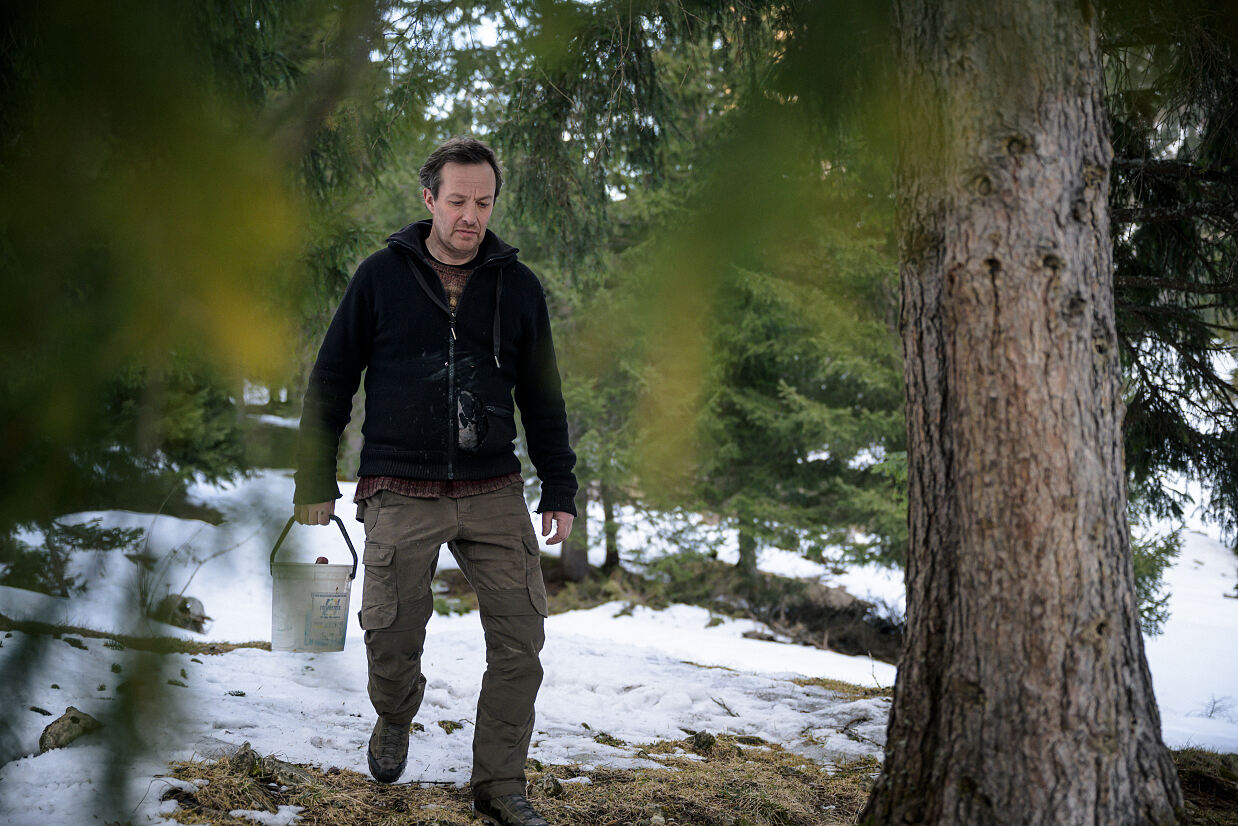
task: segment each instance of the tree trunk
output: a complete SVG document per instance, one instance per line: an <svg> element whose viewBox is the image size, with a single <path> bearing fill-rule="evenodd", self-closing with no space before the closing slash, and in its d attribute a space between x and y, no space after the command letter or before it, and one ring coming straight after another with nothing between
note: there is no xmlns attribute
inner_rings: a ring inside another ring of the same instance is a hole
<svg viewBox="0 0 1238 826"><path fill-rule="evenodd" d="M601 485L600 490L604 516L605 558L603 570L609 573L619 567L620 561L617 537L619 525L615 520L613 493L611 488L606 485Z"/></svg>
<svg viewBox="0 0 1238 826"><path fill-rule="evenodd" d="M901 118L898 197L909 459L908 623L889 726L886 760L862 821L871 824L1164 824L1181 818L1182 800L1173 764L1164 746L1138 624L1127 525L1106 187L1110 161L1093 9L1079 0L901 0L897 10Z"/></svg>
<svg viewBox="0 0 1238 826"><path fill-rule="evenodd" d="M589 484L582 484L580 490L578 515L574 522L570 537L562 543L560 560L561 570L564 580L570 582L581 582L589 577L588 551L589 541L588 506L589 502Z"/></svg>
<svg viewBox="0 0 1238 826"><path fill-rule="evenodd" d="M751 528L742 522L738 530L738 545L739 557L736 566L744 576L754 577L757 571L757 545L755 536Z"/></svg>

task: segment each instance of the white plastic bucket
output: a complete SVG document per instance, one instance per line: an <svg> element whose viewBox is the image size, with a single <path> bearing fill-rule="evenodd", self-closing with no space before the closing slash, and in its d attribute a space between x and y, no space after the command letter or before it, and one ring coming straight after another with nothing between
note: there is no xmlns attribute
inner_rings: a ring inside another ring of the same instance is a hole
<svg viewBox="0 0 1238 826"><path fill-rule="evenodd" d="M273 559L294 521L289 520L271 552L270 568L273 578L272 601L272 628L271 647L273 651L304 652L330 652L343 650L348 622L350 591L357 569L357 555L339 517L333 516L352 554L353 564L276 563Z"/></svg>

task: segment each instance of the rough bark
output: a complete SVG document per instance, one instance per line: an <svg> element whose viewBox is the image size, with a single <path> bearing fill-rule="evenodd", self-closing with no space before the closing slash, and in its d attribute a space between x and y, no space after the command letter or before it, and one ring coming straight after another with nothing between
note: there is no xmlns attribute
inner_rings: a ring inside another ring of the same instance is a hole
<svg viewBox="0 0 1238 826"><path fill-rule="evenodd" d="M751 528L741 524L738 531L738 558L736 566L741 573L750 577L755 576L757 569L757 545L755 536Z"/></svg>
<svg viewBox="0 0 1238 826"><path fill-rule="evenodd" d="M620 563L618 544L618 532L619 526L615 519L614 508L614 498L612 489L606 485L600 485L600 493L604 517L605 557L603 571L610 572L619 567Z"/></svg>
<svg viewBox="0 0 1238 826"><path fill-rule="evenodd" d="M563 579L569 582L581 582L589 577L588 551L589 543L589 522L588 517L589 485L581 485L579 499L578 514L574 522L570 537L562 543L560 562Z"/></svg>
<svg viewBox="0 0 1238 826"><path fill-rule="evenodd" d="M1086 2L1038 0L902 0L897 7L901 132L897 188L909 460L908 623L889 727L886 760L862 821L873 824L1156 824L1178 822L1183 802L1172 763L1164 745L1140 635L1129 546L1120 433L1121 405L1106 194L1110 161L1094 15Z"/></svg>

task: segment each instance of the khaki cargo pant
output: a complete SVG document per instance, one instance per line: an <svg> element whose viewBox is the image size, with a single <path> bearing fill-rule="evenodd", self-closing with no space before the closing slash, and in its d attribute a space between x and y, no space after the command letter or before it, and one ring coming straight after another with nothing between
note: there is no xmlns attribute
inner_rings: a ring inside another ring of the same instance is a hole
<svg viewBox="0 0 1238 826"><path fill-rule="evenodd" d="M486 643L487 669L483 677L475 724L471 785L476 800L525 791L524 768L534 722L534 703L543 675L538 655L544 643L543 618L548 614L538 544L519 482L494 492L458 498L412 498L381 490L358 507L367 532L364 553L365 573L360 618L367 648L370 698L377 713L389 723L408 726L420 707L427 682L420 669L426 625L434 610L431 584L441 546L445 541L477 595Z"/></svg>

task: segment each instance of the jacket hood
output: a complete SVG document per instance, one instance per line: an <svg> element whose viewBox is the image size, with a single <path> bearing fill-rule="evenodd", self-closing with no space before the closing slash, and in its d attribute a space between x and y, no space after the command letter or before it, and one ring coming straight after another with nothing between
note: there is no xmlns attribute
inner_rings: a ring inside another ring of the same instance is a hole
<svg viewBox="0 0 1238 826"><path fill-rule="evenodd" d="M388 245L395 249L413 254L423 261L430 257L425 244L432 223L432 219L424 219L407 225L387 238ZM495 264L505 264L515 259L519 250L505 242L487 228L480 245L477 259L479 267Z"/></svg>

